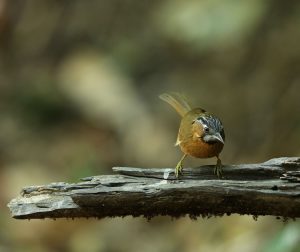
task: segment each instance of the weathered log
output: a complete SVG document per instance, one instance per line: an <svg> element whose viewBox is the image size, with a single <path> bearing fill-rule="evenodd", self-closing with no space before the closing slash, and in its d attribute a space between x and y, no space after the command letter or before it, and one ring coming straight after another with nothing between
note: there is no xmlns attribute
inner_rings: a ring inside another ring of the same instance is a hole
<svg viewBox="0 0 300 252"><path fill-rule="evenodd" d="M260 164L227 165L223 167L224 179L217 179L213 172L213 166L204 166L196 168L185 168L179 179L174 178L174 169L169 168L159 169L151 169L118 167L112 168L118 174L114 175L95 176L82 179L82 182L69 184L64 182L46 185L25 187L20 196L12 200L8 205L14 218L19 219L62 218L91 217L101 218L131 215L135 217L142 216L149 218L159 215L168 215L174 217L188 215L193 218L200 216L218 216L234 214L267 215L272 215L285 218L300 218L300 158L276 158Z"/></svg>

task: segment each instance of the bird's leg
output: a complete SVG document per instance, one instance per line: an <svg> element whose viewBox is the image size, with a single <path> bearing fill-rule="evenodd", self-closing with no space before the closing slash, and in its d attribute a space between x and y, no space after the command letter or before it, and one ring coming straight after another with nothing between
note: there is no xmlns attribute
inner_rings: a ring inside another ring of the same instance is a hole
<svg viewBox="0 0 300 252"><path fill-rule="evenodd" d="M219 157L218 155L217 157L217 164L215 166L214 170L214 174L218 176L219 179L222 178L222 163L220 158Z"/></svg>
<svg viewBox="0 0 300 252"><path fill-rule="evenodd" d="M182 164L183 161L187 155L188 154L184 154L183 156L178 163L175 168L175 177L178 178L179 173L181 173L183 167Z"/></svg>

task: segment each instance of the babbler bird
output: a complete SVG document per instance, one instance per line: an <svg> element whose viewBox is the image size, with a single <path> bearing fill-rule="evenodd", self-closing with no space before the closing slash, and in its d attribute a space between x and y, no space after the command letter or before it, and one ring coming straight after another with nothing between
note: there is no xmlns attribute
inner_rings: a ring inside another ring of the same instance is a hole
<svg viewBox="0 0 300 252"><path fill-rule="evenodd" d="M222 177L222 164L219 155L223 148L225 140L225 135L223 126L221 122L217 117L201 108L196 108L192 109L184 96L178 93L165 93L158 96L163 100L172 106L182 117L178 134L176 145L179 145L184 154L176 166L175 171L175 176L178 177L178 174L181 173L183 166L182 164L187 155L189 155L198 158L206 158L217 157L217 163L213 172L220 178Z"/></svg>

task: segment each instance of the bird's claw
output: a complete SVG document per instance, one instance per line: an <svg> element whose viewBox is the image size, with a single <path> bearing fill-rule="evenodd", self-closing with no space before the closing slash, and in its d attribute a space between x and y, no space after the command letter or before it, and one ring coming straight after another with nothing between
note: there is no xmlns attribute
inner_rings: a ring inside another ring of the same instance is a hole
<svg viewBox="0 0 300 252"><path fill-rule="evenodd" d="M219 180L220 179L224 176L222 176L223 172L221 160L218 158L217 160L217 164L215 166L214 170L214 174L218 176Z"/></svg>
<svg viewBox="0 0 300 252"><path fill-rule="evenodd" d="M183 165L182 164L184 159L186 158L187 154L184 154L183 156L178 163L175 168L175 176L177 179L180 172L181 174L183 167Z"/></svg>
<svg viewBox="0 0 300 252"><path fill-rule="evenodd" d="M179 161L175 168L175 177L178 178L179 174L180 173L181 173L183 168L182 161Z"/></svg>

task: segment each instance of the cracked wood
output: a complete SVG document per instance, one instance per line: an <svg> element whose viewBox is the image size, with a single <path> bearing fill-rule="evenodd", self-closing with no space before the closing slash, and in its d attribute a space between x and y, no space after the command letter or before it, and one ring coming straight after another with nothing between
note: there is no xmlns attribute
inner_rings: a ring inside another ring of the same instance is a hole
<svg viewBox="0 0 300 252"><path fill-rule="evenodd" d="M176 217L187 215L193 218L200 216L220 216L227 214L273 215L288 218L300 218L300 158L275 158L263 163L258 164L224 165L224 179L220 180L213 175L213 166L204 166L196 168L185 168L178 181L174 176L174 169L169 168L151 169L120 167L112 168L118 174L88 177L77 183L53 183L48 185L24 187L20 196L12 200L8 205L13 217L18 219L95 217L99 218L131 215L135 217L142 216L149 218L159 215L165 215Z"/></svg>

